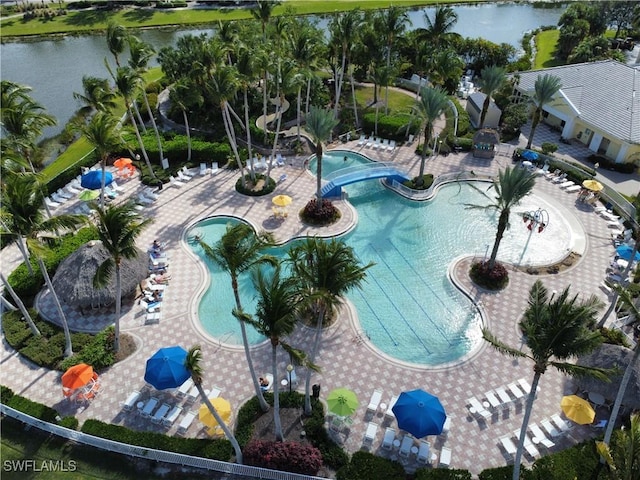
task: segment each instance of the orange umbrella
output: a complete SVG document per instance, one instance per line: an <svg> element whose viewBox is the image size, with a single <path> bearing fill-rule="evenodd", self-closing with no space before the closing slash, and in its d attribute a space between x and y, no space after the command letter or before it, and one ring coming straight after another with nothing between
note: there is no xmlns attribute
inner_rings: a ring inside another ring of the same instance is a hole
<svg viewBox="0 0 640 480"><path fill-rule="evenodd" d="M62 386L69 389L76 389L84 386L92 380L94 373L93 368L89 365L82 363L70 367L62 376Z"/></svg>
<svg viewBox="0 0 640 480"><path fill-rule="evenodd" d="M115 160L114 164L118 169L122 169L132 164L132 160L130 158L126 158L122 157L124 158L119 158Z"/></svg>

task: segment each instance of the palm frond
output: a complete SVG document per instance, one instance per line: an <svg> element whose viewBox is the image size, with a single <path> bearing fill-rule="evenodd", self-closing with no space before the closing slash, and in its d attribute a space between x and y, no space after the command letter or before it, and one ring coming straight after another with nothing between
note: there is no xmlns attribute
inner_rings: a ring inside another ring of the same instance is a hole
<svg viewBox="0 0 640 480"><path fill-rule="evenodd" d="M513 357L520 358L531 358L527 354L508 345L502 342L487 329L483 327L482 332L483 339L488 342L491 346L499 352Z"/></svg>
<svg viewBox="0 0 640 480"><path fill-rule="evenodd" d="M94 276L93 282L94 288L101 288L105 287L111 278L115 265L113 258L109 257L103 263L99 265Z"/></svg>
<svg viewBox="0 0 640 480"><path fill-rule="evenodd" d="M616 369L608 369L584 366L563 362L549 361L549 365L551 365L555 368L563 373L573 377L592 377L605 382L611 382L611 376L615 374Z"/></svg>

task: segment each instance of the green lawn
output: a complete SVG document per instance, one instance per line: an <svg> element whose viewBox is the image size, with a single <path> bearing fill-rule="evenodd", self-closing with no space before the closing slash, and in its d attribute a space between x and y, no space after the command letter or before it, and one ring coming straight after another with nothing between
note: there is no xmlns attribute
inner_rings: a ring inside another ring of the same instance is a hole
<svg viewBox="0 0 640 480"><path fill-rule="evenodd" d="M55 17L49 20L35 19L24 21L20 18L6 19L0 22L0 38L6 37L61 34L66 33L89 32L94 33L98 30L104 30L110 20L131 28L208 24L214 23L220 20L235 20L252 18L248 9L203 10L124 9L115 12L94 10L82 11L69 10L67 15ZM326 1L288 0L274 10L275 15L291 11L297 14L317 14L356 9L378 9L393 5L411 7L455 2L451 0L334 0Z"/></svg>
<svg viewBox="0 0 640 480"><path fill-rule="evenodd" d="M559 36L559 30L545 30L535 36L536 50L537 50L534 63L534 69L548 68L560 65L563 63L558 61L554 57L554 53Z"/></svg>
<svg viewBox="0 0 640 480"><path fill-rule="evenodd" d="M398 92L394 90L390 89L388 99L390 108L389 113L393 113L408 114L416 101L413 96ZM373 87L368 87L359 86L355 88L356 97L356 101L359 107L368 111L375 111L374 107L367 107L373 100L374 96ZM343 98L345 102L351 103L351 88L345 87L347 89L343 91ZM385 98L385 90L383 86L379 91L378 98L379 102L384 102ZM384 114L384 108L381 104L379 108L379 114Z"/></svg>

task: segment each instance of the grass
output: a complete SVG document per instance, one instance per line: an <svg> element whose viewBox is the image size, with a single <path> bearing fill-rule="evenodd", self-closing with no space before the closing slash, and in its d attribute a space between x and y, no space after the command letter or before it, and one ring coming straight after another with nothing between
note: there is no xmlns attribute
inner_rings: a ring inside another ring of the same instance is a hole
<svg viewBox="0 0 640 480"><path fill-rule="evenodd" d="M409 95L390 89L388 97L389 109L389 114L408 114L415 102L414 96ZM356 101L359 107L368 111L375 111L375 106L367 107L373 100L374 96L373 87L369 87L357 86L355 90L356 97ZM349 87L343 93L346 102L351 104L351 92ZM385 98L385 90L383 86L379 91L378 98L379 102L384 102ZM384 115L384 105L379 106L379 114Z"/></svg>
<svg viewBox="0 0 640 480"><path fill-rule="evenodd" d="M211 24L221 20L239 20L252 18L249 9L236 9L222 10L212 9L202 10L140 9L136 8L113 11L90 10L86 11L77 11L69 10L67 15L55 17L47 20L38 18L26 21L21 18L10 18L0 22L0 38L86 32L95 34L100 30L105 30L108 22L112 20L128 28L159 27ZM291 0L275 8L274 15L280 15L291 12L299 15L331 13L356 9L375 9L386 8L390 6L415 7L446 3L465 3L451 0L337 0L327 1Z"/></svg>
<svg viewBox="0 0 640 480"><path fill-rule="evenodd" d="M563 64L555 58L554 54L559 36L559 30L555 29L553 30L545 30L536 35L535 41L536 45L536 54L534 64L534 69L549 68Z"/></svg>

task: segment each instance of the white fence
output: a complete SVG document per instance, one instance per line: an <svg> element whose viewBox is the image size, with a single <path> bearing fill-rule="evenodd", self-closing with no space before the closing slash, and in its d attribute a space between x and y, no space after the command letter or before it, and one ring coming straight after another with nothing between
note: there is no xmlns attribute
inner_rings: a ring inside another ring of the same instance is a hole
<svg viewBox="0 0 640 480"><path fill-rule="evenodd" d="M183 466L210 470L227 474L232 476L236 475L240 478L251 478L275 480L318 480L322 477L310 476L244 465L236 464L171 452L130 445L90 435L46 422L30 416L0 403L0 412L4 415L51 434L82 444L94 447L103 450L134 457Z"/></svg>

